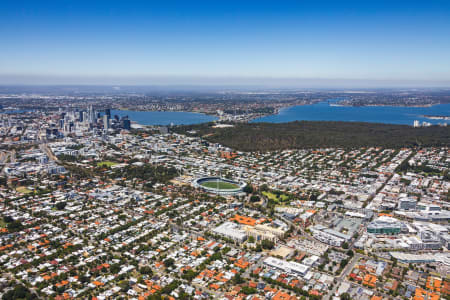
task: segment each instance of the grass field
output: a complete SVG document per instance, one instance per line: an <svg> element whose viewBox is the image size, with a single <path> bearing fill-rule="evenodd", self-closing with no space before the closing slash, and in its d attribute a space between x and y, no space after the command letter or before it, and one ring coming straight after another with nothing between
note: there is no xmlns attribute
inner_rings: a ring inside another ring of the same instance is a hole
<svg viewBox="0 0 450 300"><path fill-rule="evenodd" d="M270 192L265 191L261 193L268 198L276 202L283 202L288 200L289 198L290 197L282 193L278 198L277 194Z"/></svg>
<svg viewBox="0 0 450 300"><path fill-rule="evenodd" d="M27 187L23 186L19 186L21 187L17 187L16 190L17 191L24 194L28 194L34 192L31 190L27 189Z"/></svg>
<svg viewBox="0 0 450 300"><path fill-rule="evenodd" d="M101 162L98 162L97 165L99 167L110 167L117 164L117 163L109 161L105 161Z"/></svg>
<svg viewBox="0 0 450 300"><path fill-rule="evenodd" d="M239 186L235 184L227 182L221 181L218 182L218 183L215 181L207 181L203 183L200 185L209 188L217 188L224 190L228 190L235 189L239 188Z"/></svg>

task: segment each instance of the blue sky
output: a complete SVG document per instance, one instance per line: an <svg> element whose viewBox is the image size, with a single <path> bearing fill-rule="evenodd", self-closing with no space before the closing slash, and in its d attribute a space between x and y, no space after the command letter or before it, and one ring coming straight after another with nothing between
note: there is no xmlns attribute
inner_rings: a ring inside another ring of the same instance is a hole
<svg viewBox="0 0 450 300"><path fill-rule="evenodd" d="M256 78L338 80L365 80L431 82L450 86L450 1L225 1L18 1L1 0L0 5L0 82L13 83L48 83L65 81L65 83L144 83L158 79L180 84L187 78L208 79L235 78L252 79Z"/></svg>

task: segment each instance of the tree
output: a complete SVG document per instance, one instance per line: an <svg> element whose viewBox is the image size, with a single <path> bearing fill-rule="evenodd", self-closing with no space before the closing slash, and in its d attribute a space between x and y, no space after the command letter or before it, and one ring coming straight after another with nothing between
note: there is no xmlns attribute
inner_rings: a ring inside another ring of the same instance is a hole
<svg viewBox="0 0 450 300"><path fill-rule="evenodd" d="M150 268L152 267L146 266L143 267L139 269L141 270L139 270L141 274L148 275L152 275L153 273L152 269Z"/></svg>
<svg viewBox="0 0 450 300"><path fill-rule="evenodd" d="M124 281L120 281L118 284L118 285L121 289L123 292L127 292L128 291L130 287L129 286L129 281L127 280L122 280Z"/></svg>
<svg viewBox="0 0 450 300"><path fill-rule="evenodd" d="M14 221L14 219L10 216L4 216L3 219L5 223L10 223Z"/></svg>
<svg viewBox="0 0 450 300"><path fill-rule="evenodd" d="M343 300L351 300L351 298L349 294L348 293L345 293L341 294L341 295L340 299Z"/></svg>
<svg viewBox="0 0 450 300"><path fill-rule="evenodd" d="M274 248L275 245L273 241L267 240L262 240L261 243L262 248L265 249L269 249L269 250Z"/></svg>
<svg viewBox="0 0 450 300"><path fill-rule="evenodd" d="M7 223L7 228L10 232L14 232L22 230L23 226L21 222L16 220L13 221L9 223Z"/></svg>
<svg viewBox="0 0 450 300"><path fill-rule="evenodd" d="M242 284L244 281L239 273L235 273L237 274L233 277L233 283L236 284Z"/></svg>
<svg viewBox="0 0 450 300"><path fill-rule="evenodd" d="M343 259L340 263L340 267L343 268L348 264L348 260L347 259Z"/></svg>
<svg viewBox="0 0 450 300"><path fill-rule="evenodd" d="M248 241L250 243L254 243L255 242L255 238L253 236L249 236Z"/></svg>
<svg viewBox="0 0 450 300"><path fill-rule="evenodd" d="M252 195L250 198L250 201L253 202L259 202L260 201L260 197L256 195Z"/></svg>
<svg viewBox="0 0 450 300"><path fill-rule="evenodd" d="M66 207L67 203L64 201L60 202L59 201L56 205L56 207L58 210L62 210Z"/></svg>
<svg viewBox="0 0 450 300"><path fill-rule="evenodd" d="M392 266L395 267L397 264L397 259L394 257L392 258L393 264Z"/></svg>
<svg viewBox="0 0 450 300"><path fill-rule="evenodd" d="M21 285L16 285L15 287L4 294L2 298L3 300L22 299L38 299L35 295L31 293L29 289L24 286L20 284Z"/></svg>
<svg viewBox="0 0 450 300"><path fill-rule="evenodd" d="M253 187L249 184L248 184L244 187L243 191L248 194L254 193L253 192Z"/></svg>
<svg viewBox="0 0 450 300"><path fill-rule="evenodd" d="M348 243L346 242L345 241L342 245L343 250L344 249L348 249L349 247Z"/></svg>
<svg viewBox="0 0 450 300"><path fill-rule="evenodd" d="M181 277L184 279L189 281L189 282L193 280L198 274L191 269L183 271L183 273Z"/></svg>
<svg viewBox="0 0 450 300"><path fill-rule="evenodd" d="M173 258L168 258L170 259L167 259L163 262L166 268L168 268L174 266L174 262L175 262Z"/></svg>
<svg viewBox="0 0 450 300"><path fill-rule="evenodd" d="M241 292L247 295L258 293L256 292L258 291L254 288L252 288L248 286L243 286L241 290Z"/></svg>
<svg viewBox="0 0 450 300"><path fill-rule="evenodd" d="M267 184L262 184L264 185L261 185L259 189L261 190L259 191L268 191L269 189Z"/></svg>

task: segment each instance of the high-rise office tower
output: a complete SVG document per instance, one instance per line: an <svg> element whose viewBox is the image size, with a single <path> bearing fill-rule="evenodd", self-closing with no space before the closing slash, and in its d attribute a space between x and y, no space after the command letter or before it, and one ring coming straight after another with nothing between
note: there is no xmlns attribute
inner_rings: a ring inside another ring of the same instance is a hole
<svg viewBox="0 0 450 300"><path fill-rule="evenodd" d="M106 114L104 115L103 116L103 126L104 130L108 130L109 128L109 118Z"/></svg>

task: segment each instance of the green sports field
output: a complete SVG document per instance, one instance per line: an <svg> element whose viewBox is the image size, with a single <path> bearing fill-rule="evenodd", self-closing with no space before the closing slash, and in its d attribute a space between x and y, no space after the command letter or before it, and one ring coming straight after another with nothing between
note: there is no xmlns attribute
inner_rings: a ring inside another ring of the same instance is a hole
<svg viewBox="0 0 450 300"><path fill-rule="evenodd" d="M276 203L284 202L288 200L289 200L289 196L284 194L280 194L279 197L277 194L270 192L265 191L261 193L263 194L263 195L272 200Z"/></svg>
<svg viewBox="0 0 450 300"><path fill-rule="evenodd" d="M110 167L116 165L117 163L109 161L105 161L101 162L98 162L97 165L99 167Z"/></svg>
<svg viewBox="0 0 450 300"><path fill-rule="evenodd" d="M235 184L227 182L222 181L216 182L218 181L207 181L200 184L200 185L207 188L217 188L217 187L222 190L230 190L239 188L239 186Z"/></svg>

